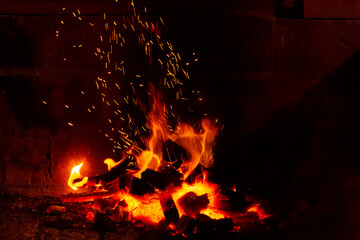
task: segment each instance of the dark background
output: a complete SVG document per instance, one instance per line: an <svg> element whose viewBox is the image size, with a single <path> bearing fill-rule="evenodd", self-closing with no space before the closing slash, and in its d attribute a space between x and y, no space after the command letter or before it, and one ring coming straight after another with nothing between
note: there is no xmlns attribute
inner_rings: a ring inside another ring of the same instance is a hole
<svg viewBox="0 0 360 240"><path fill-rule="evenodd" d="M215 176L220 183L231 184L236 183L239 190L256 197L282 222L284 239L360 239L359 225L360 221L360 178L359 174L360 144L360 19L360 7L357 1L291 0L206 1L198 0L157 1L144 1L153 15L163 16L166 24L162 35L173 43L179 52L190 58L194 51L199 61L193 64L190 72L194 88L201 90L206 103L200 108L211 116L218 116L224 125L219 137L215 154L216 161ZM82 107L94 99L95 89L88 84L96 77L98 65L94 58L90 57L94 32L84 31L81 25L64 24L69 29L60 29L59 20L71 22L72 15L63 15L61 8L80 9L83 16L95 22L102 18L102 13L126 14L125 7L113 8L113 1L3 0L0 5L0 185L3 192L33 196L57 194L59 190L66 192L66 180L71 167L92 150L88 157L95 163L108 156L111 150L97 132L97 126L105 124L101 113L92 117L84 117L87 109ZM84 42L90 42L81 52L75 52L70 46ZM66 122L82 123L70 129ZM85 89L87 94L82 97L76 89ZM58 29L62 30L58 39L55 34ZM63 106L67 104L71 105L69 112Z"/></svg>

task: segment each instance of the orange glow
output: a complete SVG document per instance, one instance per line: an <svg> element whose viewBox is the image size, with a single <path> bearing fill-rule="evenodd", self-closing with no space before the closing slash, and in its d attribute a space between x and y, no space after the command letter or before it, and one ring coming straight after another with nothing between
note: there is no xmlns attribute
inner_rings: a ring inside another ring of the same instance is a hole
<svg viewBox="0 0 360 240"><path fill-rule="evenodd" d="M254 203L256 204L251 205L247 211L248 212L256 212L258 216L259 220L263 220L271 216L267 214L266 214L264 209L263 209L259 203Z"/></svg>
<svg viewBox="0 0 360 240"><path fill-rule="evenodd" d="M134 219L136 219L148 224L158 224L160 220L164 219L164 216L158 196L154 195L148 195L140 197L136 197L126 193L121 193L118 195L119 199L124 199L128 205L128 210Z"/></svg>
<svg viewBox="0 0 360 240"><path fill-rule="evenodd" d="M70 178L69 176L68 182L68 186L72 188L73 190L77 190L78 188L82 186L87 182L88 178L89 177L85 177L79 182L74 183L75 178L76 179L79 179L83 176L80 174L80 170L82 166L84 161L83 160L80 164L72 168Z"/></svg>
<svg viewBox="0 0 360 240"><path fill-rule="evenodd" d="M207 209L202 210L201 213L205 214L214 219L220 219L225 217L225 215L218 210L219 205L218 207L217 198L219 197L220 193L217 192L219 186L215 184L206 181L202 182L197 182L193 184L189 184L184 182L180 188L175 189L173 193L172 192L172 196L179 211L180 215L184 214L181 210L178 205L178 200L184 195L189 192L193 192L198 196L202 195L206 193L208 194L209 202L210 202Z"/></svg>

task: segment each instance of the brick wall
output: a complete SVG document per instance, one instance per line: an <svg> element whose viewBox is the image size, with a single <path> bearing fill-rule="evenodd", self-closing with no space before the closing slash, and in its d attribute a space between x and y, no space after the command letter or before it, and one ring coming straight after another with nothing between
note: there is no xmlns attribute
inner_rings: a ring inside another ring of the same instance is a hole
<svg viewBox="0 0 360 240"><path fill-rule="evenodd" d="M360 48L359 20L333 20L275 18L275 2L258 0L245 3L231 1L226 5L213 1L177 1L178 5L160 2L152 2L149 7L156 14L163 15L166 23L164 35L186 56L195 51L199 59L192 72L194 86L202 90L208 104L204 109L210 114L219 115L225 125L226 142L240 142L262 127L279 112L303 97L306 92L321 82L323 78L349 59ZM4 189L41 189L62 186L66 181L63 168L71 168L70 157L77 154L80 147L83 153L91 152L89 158L96 160L102 158L108 153L96 149L108 149L104 139L98 135L97 130L104 123L100 114L84 118L86 111L82 106L92 100L95 90L89 83L95 77L99 66L88 49L94 46L91 32L83 31L80 25L64 24L68 29L61 32L61 36L56 38L56 32L59 28L61 19L71 23L72 16L61 16L61 8L78 8L92 21L99 21L103 12L108 11L114 14L124 14L124 8L114 8L112 1L63 1L17 1L1 1L0 6L0 44L2 51L0 58L1 116L5 116L0 119L2 160L1 183ZM87 46L76 52L71 47L75 41L87 41ZM71 129L66 123L70 121L82 123ZM73 105L69 112L63 107L72 101ZM81 98L79 89L85 89L87 95ZM73 99L80 99L74 103Z"/></svg>

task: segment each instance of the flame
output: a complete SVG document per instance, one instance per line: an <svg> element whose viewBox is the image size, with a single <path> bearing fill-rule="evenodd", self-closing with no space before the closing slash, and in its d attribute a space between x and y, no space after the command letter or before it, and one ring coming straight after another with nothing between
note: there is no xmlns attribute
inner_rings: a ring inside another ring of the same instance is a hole
<svg viewBox="0 0 360 240"><path fill-rule="evenodd" d="M185 123L181 123L176 127L174 131L170 130L166 117L166 109L164 104L160 100L157 93L152 88L151 92L153 97L152 102L153 102L151 111L148 113L147 122L151 130L151 134L146 143L147 149L137 156L137 163L140 169L140 171L134 176L140 178L141 178L141 173L147 169L158 170L163 163L164 165L162 149L164 141L170 140L182 147L190 155L188 160L183 159L183 163L181 167L181 171L183 174L183 179L187 178L199 164L207 168L213 166L213 154L212 149L215 144L215 140L218 134L218 127L208 119L203 119L201 122L201 131L197 132L193 127Z"/></svg>
<svg viewBox="0 0 360 240"><path fill-rule="evenodd" d="M172 140L182 147L189 153L190 157L188 161L184 162L182 167L185 180L199 164L207 168L213 166L213 154L212 149L215 143L215 139L218 133L218 128L208 119L203 119L201 122L202 132L197 133L192 126L183 123L178 125L174 133L171 137L171 141Z"/></svg>
<svg viewBox="0 0 360 240"><path fill-rule="evenodd" d="M84 177L83 179L81 174L80 175L80 170L83 164L84 160L80 163L80 164L72 168L70 176L68 180L68 186L72 188L73 190L77 190L78 188L82 186L87 182L88 178L89 177ZM76 179L79 179L82 178L82 180L79 182L74 183L75 178Z"/></svg>
<svg viewBox="0 0 360 240"><path fill-rule="evenodd" d="M207 194L209 199L209 203L208 208L201 211L201 213L205 214L214 219L220 219L225 217L225 216L222 212L218 210L219 204L216 200L220 197L218 191L219 186L216 184L211 183L207 181L198 181L192 184L189 184L185 182L184 182L181 187L177 188L173 193L172 191L172 196L179 211L180 215L183 215L184 213L179 206L178 202L179 198L180 198L189 192L193 192L197 195L199 196L200 195Z"/></svg>
<svg viewBox="0 0 360 240"><path fill-rule="evenodd" d="M164 104L160 101L159 97L154 96L159 96L154 89L152 85L150 88L153 98L152 100L153 102L151 110L147 116L147 122L151 130L151 134L149 138L146 143L147 150L143 151L137 158L137 163L140 170L139 172L135 174L135 177L141 178L141 173L147 169L158 170L162 163L162 146L163 142L169 138L169 130L165 114L166 109Z"/></svg>
<svg viewBox="0 0 360 240"><path fill-rule="evenodd" d="M260 203L256 203L252 205L251 205L247 211L248 212L253 212L257 213L259 220L263 220L271 216L267 214L266 214L264 209L261 207Z"/></svg>
<svg viewBox="0 0 360 240"><path fill-rule="evenodd" d="M145 223L152 224L158 224L164 217L159 199L156 195L147 195L140 197L135 197L129 194L121 194L120 196L125 200L128 205L128 209L134 219L136 219L140 220Z"/></svg>
<svg viewBox="0 0 360 240"><path fill-rule="evenodd" d="M116 162L112 159L110 158L106 158L104 161L104 162L108 167L108 171L110 171L110 170L118 165L123 162L124 158L122 161Z"/></svg>

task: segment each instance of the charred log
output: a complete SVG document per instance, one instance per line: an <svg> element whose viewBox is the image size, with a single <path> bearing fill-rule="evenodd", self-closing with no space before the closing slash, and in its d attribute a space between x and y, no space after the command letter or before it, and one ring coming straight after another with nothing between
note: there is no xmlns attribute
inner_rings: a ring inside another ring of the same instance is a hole
<svg viewBox="0 0 360 240"><path fill-rule="evenodd" d="M186 215L182 215L177 224L176 225L176 232L179 233L183 233L186 229L191 220L195 221L195 219Z"/></svg>
<svg viewBox="0 0 360 240"><path fill-rule="evenodd" d="M186 227L183 231L183 234L188 237L192 236L193 235L194 235L197 230L196 227L197 229L197 221L193 218L191 218L188 222L187 226Z"/></svg>
<svg viewBox="0 0 360 240"><path fill-rule="evenodd" d="M143 180L144 179L138 179L140 178L133 177L132 181L131 190L130 188L130 193L134 195L144 195L150 193L154 193L155 191L155 187L149 183Z"/></svg>
<svg viewBox="0 0 360 240"><path fill-rule="evenodd" d="M199 214L201 210L206 209L209 203L208 195L206 194L200 195L202 196L198 196L193 192L189 192L184 195L178 200L179 206L187 216L195 217Z"/></svg>
<svg viewBox="0 0 360 240"><path fill-rule="evenodd" d="M123 162L113 168L108 172L104 174L96 176L92 176L88 177L88 181L87 182L84 186L92 186L97 184L101 182L104 182L105 184L114 182L116 180L120 177L125 177L128 173L130 171L135 171L136 169L136 160L134 156L132 155L128 155L123 161ZM83 179L76 179L75 178L74 183L79 182Z"/></svg>
<svg viewBox="0 0 360 240"><path fill-rule="evenodd" d="M152 185L156 188L161 190L165 190L167 187L171 186L175 187L181 185L181 181L180 177L172 174L160 172L157 172L153 170L149 169L148 169L141 174L141 178Z"/></svg>
<svg viewBox="0 0 360 240"><path fill-rule="evenodd" d="M76 195L70 194L62 197L61 201L65 203L74 202L87 202L94 201L99 199L112 197L118 195L120 191L115 191L117 192L98 192L91 194Z"/></svg>
<svg viewBox="0 0 360 240"><path fill-rule="evenodd" d="M116 208L119 202L120 201L110 198L101 198L103 199L98 199L94 201L93 206L95 208L105 212L106 210L110 210Z"/></svg>
<svg viewBox="0 0 360 240"><path fill-rule="evenodd" d="M176 224L179 220L179 215L178 210L172 197L170 193L166 192L162 192L164 193L160 194L159 198L164 215L167 222L170 223Z"/></svg>
<svg viewBox="0 0 360 240"><path fill-rule="evenodd" d="M199 233L202 234L206 233L211 232L215 229L215 223L213 219L208 216L204 214L199 214L197 217L197 228Z"/></svg>
<svg viewBox="0 0 360 240"><path fill-rule="evenodd" d="M232 231L234 228L233 220L230 218L224 218L222 219L214 220L214 226L216 231L223 232Z"/></svg>
<svg viewBox="0 0 360 240"><path fill-rule="evenodd" d="M231 208L226 210L239 211L245 212L247 208L251 205L252 202L247 201L247 200L244 195L240 192L236 192L230 189L226 188L222 188L220 192L222 194L226 196L226 200L219 200L222 201L226 201L226 203L220 205L226 206L227 205Z"/></svg>
<svg viewBox="0 0 360 240"><path fill-rule="evenodd" d="M108 214L98 213L100 212L96 213L94 220L94 225L95 229L99 232L99 236L100 235L104 234L108 232L113 232L116 230L117 226L115 222L110 218Z"/></svg>

